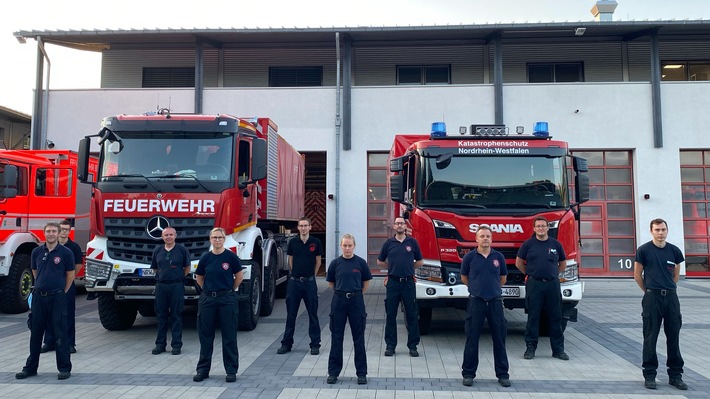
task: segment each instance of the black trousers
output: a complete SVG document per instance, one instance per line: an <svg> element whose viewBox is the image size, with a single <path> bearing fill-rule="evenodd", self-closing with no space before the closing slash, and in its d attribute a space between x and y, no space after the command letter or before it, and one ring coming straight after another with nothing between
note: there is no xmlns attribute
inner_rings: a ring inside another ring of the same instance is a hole
<svg viewBox="0 0 710 399"><path fill-rule="evenodd" d="M171 331L171 347L175 349L182 349L182 314L184 306L184 286L182 281L171 283L156 283L155 294L155 310L158 323L158 327L157 336L155 342L156 347L165 348L167 345L167 332L169 327Z"/></svg>
<svg viewBox="0 0 710 399"><path fill-rule="evenodd" d="M656 350L658 336L660 332L661 324L663 324L667 349L667 372L670 378L680 377L683 373L684 362L680 352L679 335L682 324L682 319L679 302L676 292L666 291L666 296L658 292L646 292L642 300L643 340L642 370L644 378L655 378L658 366L658 358Z"/></svg>
<svg viewBox="0 0 710 399"><path fill-rule="evenodd" d="M548 323L551 347L553 354L564 352L564 337L562 329L562 299L559 280L555 279L544 281L532 277L528 277L526 285L526 298L525 298L528 315L524 338L527 347L537 348L539 333L539 327L541 314L544 309L548 317Z"/></svg>
<svg viewBox="0 0 710 399"><path fill-rule="evenodd" d="M70 346L76 346L76 330L75 326L76 310L76 288L73 281L69 289L66 294L67 310L67 337ZM51 348L55 348L55 338L52 326L51 320L48 320L44 337L44 344Z"/></svg>
<svg viewBox="0 0 710 399"><path fill-rule="evenodd" d="M469 298L467 305L467 317L465 325L467 336L462 367L462 376L465 378L475 378L477 369L479 364L479 342L485 319L488 320L493 346L495 374L497 378L509 378L509 366L505 344L507 332L507 320L505 319L502 299L487 301L480 298Z"/></svg>
<svg viewBox="0 0 710 399"><path fill-rule="evenodd" d="M367 365L364 333L366 324L366 314L363 296L359 294L350 298L335 293L331 305L330 319L331 341L331 347L328 362L328 375L339 376L343 366L343 345L346 321L349 323L354 347L354 361L356 372L358 377L367 375Z"/></svg>
<svg viewBox="0 0 710 399"><path fill-rule="evenodd" d="M321 341L321 331L318 316L318 306L317 285L315 280L301 282L301 281L289 279L288 282L286 299L287 313L286 325L283 338L281 342L282 346L292 347L294 341L295 325L301 301L304 302L309 318L309 326L310 348L319 348Z"/></svg>
<svg viewBox="0 0 710 399"><path fill-rule="evenodd" d="M387 281L386 290L385 308L386 314L385 337L386 348L393 349L397 347L397 332L396 319L400 302L404 304L406 326L408 333L407 347L414 350L420 342L420 335L418 325L418 308L416 300L416 293L415 282L410 278L406 281L400 282L398 278L394 277L389 277Z"/></svg>
<svg viewBox="0 0 710 399"><path fill-rule="evenodd" d="M49 321L54 332L54 344L56 349L55 353L58 372L70 372L72 368L69 349L69 343L67 339L67 303L66 295L62 289L58 292L47 296L38 291L33 292L33 297L31 307L32 313L30 343L30 352L23 370L28 372L35 373L39 366L39 361L43 336L48 322Z"/></svg>
<svg viewBox="0 0 710 399"><path fill-rule="evenodd" d="M235 293L231 293L216 297L207 296L203 291L198 301L197 327L200 345L200 353L196 371L206 375L210 374L215 332L218 325L221 331L223 363L227 374L236 374L239 366L239 356L237 342L238 310L238 301Z"/></svg>

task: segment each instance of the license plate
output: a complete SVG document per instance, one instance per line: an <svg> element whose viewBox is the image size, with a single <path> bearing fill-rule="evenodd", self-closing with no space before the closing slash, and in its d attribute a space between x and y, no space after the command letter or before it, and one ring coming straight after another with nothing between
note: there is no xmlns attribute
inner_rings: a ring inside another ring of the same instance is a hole
<svg viewBox="0 0 710 399"><path fill-rule="evenodd" d="M520 288L518 287L503 287L502 290L502 296L505 297L519 297L520 295Z"/></svg>
<svg viewBox="0 0 710 399"><path fill-rule="evenodd" d="M151 277L155 275L155 270L153 269L148 268L144 269L139 269L138 271L138 275L141 276L147 277Z"/></svg>

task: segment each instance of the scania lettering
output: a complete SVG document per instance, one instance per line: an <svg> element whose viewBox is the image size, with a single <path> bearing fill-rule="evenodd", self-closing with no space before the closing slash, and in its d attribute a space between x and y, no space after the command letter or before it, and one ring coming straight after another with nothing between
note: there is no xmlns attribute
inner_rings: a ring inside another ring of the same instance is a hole
<svg viewBox="0 0 710 399"><path fill-rule="evenodd" d="M73 225L73 230L69 236L84 249L89 239L89 210L90 192L87 186L78 184L76 177L77 153L69 150L56 150L0 150L0 310L7 313L22 313L29 309L27 300L33 285L33 277L30 267L30 256L33 249L42 244L44 238L43 227L48 221L59 222L67 218ZM95 176L97 169L97 159L92 157L86 160L91 176ZM76 275L77 284L81 284L84 279L84 267Z"/></svg>
<svg viewBox="0 0 710 399"><path fill-rule="evenodd" d="M566 270L560 274L564 324L577 319L576 305L582 299L584 284L579 279L580 244L579 239L579 205L589 199L589 183L586 160L569 155L566 142L554 140L545 132L536 132L532 135L507 136L507 127L492 125L473 125L464 137L448 137L441 123L434 123L431 135L396 135L389 157L389 188L392 205L388 209L390 220L399 215L404 217L412 236L418 240L424 257L424 265L418 269L416 286L421 331L427 331L431 323L433 309L437 307L453 307L466 310L468 292L460 278L460 266L463 256L476 247L475 234L481 226L488 226L493 232L493 247L505 256L509 274L503 290L505 306L510 309L525 308L525 276L515 268L515 260L520 244L533 235L533 219L542 215L550 221L549 234L561 242L568 258Z"/></svg>
<svg viewBox="0 0 710 399"><path fill-rule="evenodd" d="M155 279L150 266L153 248L162 244L161 233L169 225L177 230L177 242L184 245L190 253L191 270L184 282L186 302L195 303L201 292L194 279L194 272L201 255L210 249L209 232L213 227L222 227L227 233L225 248L237 253L245 267L244 280L237 293L239 300L239 329L254 330L260 317L272 313L276 295L284 297L289 271L286 259L286 245L304 211L305 174L303 157L278 134L276 124L268 118L240 118L224 114L216 115L176 114L165 111L140 115L122 115L104 118L99 134L85 137L80 143L79 178L87 181L86 163L92 141L98 139L100 157L97 179L92 188L91 229L94 238L87 245L87 290L90 296L98 298L99 318L104 328L111 330L127 329L133 325L138 313L144 316L153 316Z"/></svg>

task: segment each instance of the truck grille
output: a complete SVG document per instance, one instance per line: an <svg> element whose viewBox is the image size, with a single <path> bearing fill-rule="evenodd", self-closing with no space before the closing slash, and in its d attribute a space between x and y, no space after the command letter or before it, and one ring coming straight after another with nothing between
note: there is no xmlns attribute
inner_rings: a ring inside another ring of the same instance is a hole
<svg viewBox="0 0 710 399"><path fill-rule="evenodd" d="M104 223L107 239L107 250L110 257L117 261L127 261L145 264L151 264L153 249L163 241L153 239L147 234L146 229L149 218L107 218ZM170 225L177 230L178 236L176 242L185 246L189 252L191 261L199 259L201 255L209 249L209 233L214 225L214 218L167 218Z"/></svg>

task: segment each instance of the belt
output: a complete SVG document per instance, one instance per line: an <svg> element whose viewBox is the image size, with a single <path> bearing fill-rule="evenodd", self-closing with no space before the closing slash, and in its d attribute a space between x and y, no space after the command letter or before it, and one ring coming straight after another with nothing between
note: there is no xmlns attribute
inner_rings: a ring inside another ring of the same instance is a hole
<svg viewBox="0 0 710 399"><path fill-rule="evenodd" d="M671 294L675 294L676 290L674 289L651 289L647 288L646 291L648 293L654 293L659 294L662 296L666 296Z"/></svg>
<svg viewBox="0 0 710 399"><path fill-rule="evenodd" d="M211 291L203 290L202 293L210 297L220 297L225 296L229 294L232 294L236 291L231 290L217 291Z"/></svg>
<svg viewBox="0 0 710 399"><path fill-rule="evenodd" d="M333 292L337 295L343 296L348 299L358 296L362 295L362 291L355 291L351 292L341 291L335 291Z"/></svg>
<svg viewBox="0 0 710 399"><path fill-rule="evenodd" d="M387 278L395 281L402 282L412 281L413 280L413 276L411 276L401 277L392 275L388 275Z"/></svg>
<svg viewBox="0 0 710 399"><path fill-rule="evenodd" d="M65 291L62 289L58 289L60 290L46 291L37 291L37 293L41 296L49 296L57 294Z"/></svg>
<svg viewBox="0 0 710 399"><path fill-rule="evenodd" d="M530 275L527 275L531 278L538 281L545 282L549 282L557 280L557 279L542 278L538 278Z"/></svg>
<svg viewBox="0 0 710 399"><path fill-rule="evenodd" d="M313 281L315 278L315 276L305 277L300 277L290 276L290 279L296 281L302 282Z"/></svg>

